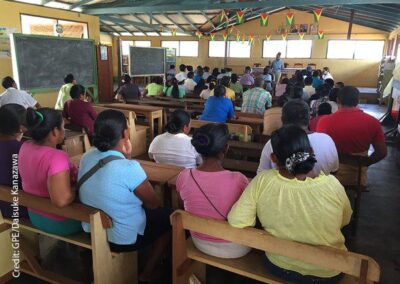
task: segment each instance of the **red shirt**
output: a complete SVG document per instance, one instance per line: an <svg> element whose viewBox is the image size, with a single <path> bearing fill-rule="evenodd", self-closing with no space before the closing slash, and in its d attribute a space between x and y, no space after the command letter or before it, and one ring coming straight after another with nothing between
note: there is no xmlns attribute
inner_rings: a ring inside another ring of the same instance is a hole
<svg viewBox="0 0 400 284"><path fill-rule="evenodd" d="M87 129L89 135L92 135L94 131L94 122L97 116L97 114L92 107L91 103L83 101L79 99L74 99L68 101L64 104L63 115L66 118L71 120L71 123Z"/></svg>
<svg viewBox="0 0 400 284"><path fill-rule="evenodd" d="M338 152L345 154L360 153L368 151L371 144L376 143L382 143L385 141L384 134L379 121L375 118L365 113L357 107L352 108L341 108L336 112L330 115L326 115L319 120L315 131L328 134L332 138L336 145Z"/></svg>
<svg viewBox="0 0 400 284"><path fill-rule="evenodd" d="M313 132L317 131L316 130L317 125L319 121L322 117L327 116L325 115L319 115L315 117L310 120L309 126L309 130Z"/></svg>

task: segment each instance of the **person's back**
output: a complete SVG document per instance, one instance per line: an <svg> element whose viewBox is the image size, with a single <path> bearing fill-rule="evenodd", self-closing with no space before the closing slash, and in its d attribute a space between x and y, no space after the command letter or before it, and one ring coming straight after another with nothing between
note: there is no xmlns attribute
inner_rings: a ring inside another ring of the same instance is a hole
<svg viewBox="0 0 400 284"><path fill-rule="evenodd" d="M161 134L154 138L149 147L148 153L150 158L155 160L157 163L170 164L187 168L195 168L201 161L200 155L196 151L191 143L192 138L188 135L190 131L190 115L183 110L178 109L172 113L166 126L167 132Z"/></svg>
<svg viewBox="0 0 400 284"><path fill-rule="evenodd" d="M230 82L229 88L233 90L235 93L235 95L237 95L241 96L243 93L243 89L242 85L238 82L238 79L237 74L232 74L231 79L231 84Z"/></svg>
<svg viewBox="0 0 400 284"><path fill-rule="evenodd" d="M119 93L123 99L126 103L135 102L140 99L141 96L140 91L137 85L132 84L129 82L127 83L125 83L120 89Z"/></svg>
<svg viewBox="0 0 400 284"><path fill-rule="evenodd" d="M187 77L187 78L184 83L185 92L193 92L195 87L198 84L193 80L194 74L193 72L188 72Z"/></svg>
<svg viewBox="0 0 400 284"><path fill-rule="evenodd" d="M254 79L252 75L251 74L251 67L247 66L245 69L245 73L241 76L239 83L244 87L248 87L253 85L254 83Z"/></svg>
<svg viewBox="0 0 400 284"><path fill-rule="evenodd" d="M346 250L344 237L340 229L349 223L352 212L349 200L342 185L334 176L322 174L315 178L307 177L307 173L311 170L316 161L312 152L312 148L307 138L305 131L295 125L283 127L272 134L273 158L278 165L278 170L266 171L256 176L228 215L228 221L232 226L242 228L255 225L255 217L257 216L263 228L274 236L283 239L314 245L321 245ZM286 257L271 253L267 253L267 268L275 275L283 274L286 280L303 283L313 283L312 278L333 278L332 280L338 280L340 276L338 272L329 270Z"/></svg>
<svg viewBox="0 0 400 284"><path fill-rule="evenodd" d="M63 109L65 102L72 98L70 96L70 91L72 87L72 86L76 84L76 80L75 80L73 75L71 74L67 74L64 79L64 85L60 88L55 106L55 109L59 110L63 110Z"/></svg>
<svg viewBox="0 0 400 284"><path fill-rule="evenodd" d="M263 88L264 82L260 77L255 80L255 87L243 93L243 100L241 108L242 112L259 114L263 114L267 108L271 107L272 103L272 98L270 94Z"/></svg>
<svg viewBox="0 0 400 284"><path fill-rule="evenodd" d="M0 107L9 104L17 104L22 106L25 108L33 107L37 107L40 106L35 99L26 92L22 90L18 90L15 82L12 77L6 76L8 77L3 78L2 83L3 88L7 90L0 95Z"/></svg>
<svg viewBox="0 0 400 284"><path fill-rule="evenodd" d="M229 132L226 125L220 124L207 124L194 132L192 143L198 151L203 156L203 163L196 169L188 169L181 172L178 177L176 182L177 190L184 204L185 210L193 214L219 220L226 220L226 217L232 206L240 196L248 183L247 179L242 173L225 170L222 166L221 160L223 159L229 136ZM249 248L238 245L202 234L191 232L192 238L196 247L205 253L218 257L229 258L234 258L242 256L248 252Z"/></svg>
<svg viewBox="0 0 400 284"><path fill-rule="evenodd" d="M219 84L214 90L214 95L209 97L206 102L203 113L200 118L202 120L215 122L219 122L223 123L227 121L227 119L231 119L234 117L234 113L233 104L231 100L225 97L225 87Z"/></svg>
<svg viewBox="0 0 400 284"><path fill-rule="evenodd" d="M323 85L324 83L322 79L320 78L320 74L317 69L313 73L312 80L313 78L312 87L316 89Z"/></svg>
<svg viewBox="0 0 400 284"><path fill-rule="evenodd" d="M162 83L162 79L157 77L153 82L147 85L145 89L147 90L146 95L152 97L152 96L156 96L160 95L163 91L163 89L164 87Z"/></svg>
<svg viewBox="0 0 400 284"><path fill-rule="evenodd" d="M165 96L175 98L183 98L185 95L185 89L183 85L179 85L178 82L178 80L174 78L171 82L171 85L169 86L164 87L163 94L164 92Z"/></svg>

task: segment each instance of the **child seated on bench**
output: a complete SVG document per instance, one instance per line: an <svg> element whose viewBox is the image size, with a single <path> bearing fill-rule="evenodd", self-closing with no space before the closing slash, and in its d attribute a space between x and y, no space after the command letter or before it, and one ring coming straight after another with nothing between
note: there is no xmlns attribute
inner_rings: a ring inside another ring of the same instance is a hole
<svg viewBox="0 0 400 284"><path fill-rule="evenodd" d="M165 127L167 132L157 136L150 145L148 153L150 158L154 160L158 163L169 164L175 165L187 168L194 168L201 162L201 158L191 143L192 138L188 135L190 131L190 115L183 110L179 109L174 111L170 117L168 122Z"/></svg>
<svg viewBox="0 0 400 284"><path fill-rule="evenodd" d="M129 131L125 115L119 111L111 109L100 113L95 122L93 143L95 147L84 154L80 162L79 179L92 169L100 160L111 156L116 159L106 164L82 184L79 191L79 197L82 203L102 210L112 218L113 226L106 231L111 250L117 252L125 252L138 250L153 244L149 258L142 272L139 276L139 281L148 281L153 279L157 273L155 268L171 240L171 227L169 221L170 209L162 207L144 171L137 161L130 160L132 149L129 137ZM83 222L83 227L86 232L90 232L90 225Z"/></svg>
<svg viewBox="0 0 400 284"><path fill-rule="evenodd" d="M76 175L77 171L70 161L68 154L61 150L56 149L57 145L63 142L65 133L64 126L64 122L60 111L48 108L42 108L37 111L31 108L27 109L26 121L32 141L28 141L23 144L20 150L19 157L19 168L24 191L33 195L51 199L52 203L58 207L63 207L72 203L75 199L75 192L72 187L76 180ZM66 219L62 217L52 214L48 214L41 211L28 208L30 220L34 226L45 232L60 235L69 235L81 231L82 229L79 221Z"/></svg>
<svg viewBox="0 0 400 284"><path fill-rule="evenodd" d="M256 176L233 207L228 216L228 220L231 225L238 228L243 228L255 225L257 216L263 228L275 237L315 245L321 245L346 250L344 237L341 232L341 228L349 223L352 212L348 198L342 185L334 176L321 174L315 178L307 177L307 173L312 170L316 161L306 133L303 129L294 125L287 125L273 132L271 139L273 151L271 158L278 166L278 170L271 170L265 171ZM335 283L343 276L336 271L332 271L279 255L267 253L266 263L271 273L286 280L303 283Z"/></svg>
<svg viewBox="0 0 400 284"><path fill-rule="evenodd" d="M242 173L225 170L222 165L223 158L229 149L227 144L229 136L228 127L224 124L207 124L196 130L193 136L192 143L198 152L202 155L203 163L196 169L187 169L181 172L176 181L176 189L183 201L185 210L194 214L219 220L226 220L227 213L240 196L245 188L249 184L247 179ZM202 234L191 232L194 245L203 252L210 255L223 258L238 258L248 253L250 249L246 247L215 238Z"/></svg>
<svg viewBox="0 0 400 284"><path fill-rule="evenodd" d="M21 141L23 134L26 130L25 125L26 110L22 105L16 104L6 104L0 108L0 181L0 185L9 186L13 186L13 181L15 177L13 177L13 161L18 158L18 154L23 142ZM0 201L0 210L3 217L11 218L13 214L13 209L9 203ZM22 217L26 218L28 214L26 207L20 207L18 213L19 215L13 217ZM19 190L22 190L20 179L18 180Z"/></svg>

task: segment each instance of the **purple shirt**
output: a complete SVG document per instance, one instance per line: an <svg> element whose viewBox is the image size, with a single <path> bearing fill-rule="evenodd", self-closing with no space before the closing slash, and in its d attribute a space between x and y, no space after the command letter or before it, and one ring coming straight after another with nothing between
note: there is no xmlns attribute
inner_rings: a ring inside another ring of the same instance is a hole
<svg viewBox="0 0 400 284"><path fill-rule="evenodd" d="M5 140L0 142L0 184L6 186L12 186L13 179L12 176L12 171L13 155L16 155L16 161L18 161L18 154L23 142L15 140ZM0 201L0 209L3 216L9 218L12 216L12 208L9 203ZM19 214L20 217L27 217L27 211L25 207L20 207ZM21 184L21 179L19 178L18 184L20 189L22 189Z"/></svg>
<svg viewBox="0 0 400 284"><path fill-rule="evenodd" d="M252 86L254 83L254 79L251 74L247 73L246 73L242 75L239 82L241 82L239 83L245 86Z"/></svg>
<svg viewBox="0 0 400 284"><path fill-rule="evenodd" d="M94 129L94 122L97 116L97 114L93 108L91 103L83 101L79 99L76 99L67 101L64 105L63 113L63 117L70 119L72 123L81 127L88 131L89 135L93 135Z"/></svg>

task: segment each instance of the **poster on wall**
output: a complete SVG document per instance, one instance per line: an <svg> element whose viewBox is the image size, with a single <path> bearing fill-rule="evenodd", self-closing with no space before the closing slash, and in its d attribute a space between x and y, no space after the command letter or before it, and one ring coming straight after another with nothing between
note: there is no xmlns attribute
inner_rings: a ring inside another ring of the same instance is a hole
<svg viewBox="0 0 400 284"><path fill-rule="evenodd" d="M14 33L16 32L16 28L0 27L0 58L11 58L10 41L10 34Z"/></svg>

